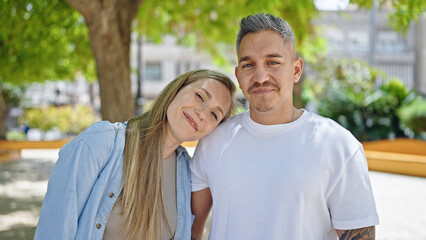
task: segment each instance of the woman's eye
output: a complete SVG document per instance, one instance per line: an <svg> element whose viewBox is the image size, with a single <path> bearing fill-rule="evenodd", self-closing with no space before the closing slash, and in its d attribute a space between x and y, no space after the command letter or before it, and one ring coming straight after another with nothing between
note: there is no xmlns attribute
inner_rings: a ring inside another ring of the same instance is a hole
<svg viewBox="0 0 426 240"><path fill-rule="evenodd" d="M215 120L218 120L218 117L216 113L215 112L211 112L212 115Z"/></svg>
<svg viewBox="0 0 426 240"><path fill-rule="evenodd" d="M198 93L196 93L196 95L203 103L204 101L204 100L202 96Z"/></svg>

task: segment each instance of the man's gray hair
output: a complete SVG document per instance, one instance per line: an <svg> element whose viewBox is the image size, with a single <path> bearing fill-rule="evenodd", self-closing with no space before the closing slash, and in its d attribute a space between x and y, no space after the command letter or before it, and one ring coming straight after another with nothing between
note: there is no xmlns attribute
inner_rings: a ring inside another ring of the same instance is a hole
<svg viewBox="0 0 426 240"><path fill-rule="evenodd" d="M275 31L280 34L285 42L291 41L294 52L295 50L295 37L292 29L290 25L283 19L279 17L276 17L270 14L263 13L259 13L254 15L250 15L242 19L240 25L240 29L237 35L236 45L236 49L238 53L238 49L244 36L250 33L255 33L259 32L263 30L271 30Z"/></svg>

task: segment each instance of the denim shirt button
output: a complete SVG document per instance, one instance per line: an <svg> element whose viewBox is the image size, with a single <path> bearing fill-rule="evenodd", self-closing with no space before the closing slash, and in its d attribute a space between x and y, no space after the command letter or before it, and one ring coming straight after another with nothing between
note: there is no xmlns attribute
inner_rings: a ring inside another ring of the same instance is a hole
<svg viewBox="0 0 426 240"><path fill-rule="evenodd" d="M101 228L101 224L97 223L99 224L96 224L96 228L99 229Z"/></svg>
<svg viewBox="0 0 426 240"><path fill-rule="evenodd" d="M111 198L115 197L114 196L114 193L109 193L108 197L109 196Z"/></svg>

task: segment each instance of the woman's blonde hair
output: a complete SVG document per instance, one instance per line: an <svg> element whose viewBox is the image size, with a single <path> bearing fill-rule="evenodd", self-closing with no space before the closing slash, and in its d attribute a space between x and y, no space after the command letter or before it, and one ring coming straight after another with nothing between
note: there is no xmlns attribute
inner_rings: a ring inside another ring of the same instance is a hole
<svg viewBox="0 0 426 240"><path fill-rule="evenodd" d="M165 218L167 225L169 225L165 213L162 192L162 177L163 173L162 152L163 135L167 119L166 115L168 107L180 90L187 85L198 80L209 78L214 79L222 83L229 89L231 96L231 103L230 111L226 114L225 119L232 115L235 111L236 107L234 99L234 95L236 90L235 84L226 76L218 72L207 70L194 70L186 73L178 77L168 84L157 97L149 110L141 115L129 120L127 124L124 155L123 178L124 189L121 198L125 223L124 228L129 235L130 239L159 239L161 232L161 221L163 216Z"/></svg>

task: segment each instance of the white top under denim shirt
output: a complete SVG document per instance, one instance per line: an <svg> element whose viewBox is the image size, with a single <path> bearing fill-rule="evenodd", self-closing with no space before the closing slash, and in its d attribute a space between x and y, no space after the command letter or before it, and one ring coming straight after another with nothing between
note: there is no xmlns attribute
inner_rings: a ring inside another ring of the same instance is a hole
<svg viewBox="0 0 426 240"><path fill-rule="evenodd" d="M123 174L123 152L125 144L125 137L126 123L111 123L103 120L92 125L64 146L59 153L59 158L50 176L48 187L41 210L39 221L34 238L36 240L65 240L69 239L84 240L101 240L111 211L123 188L121 181ZM176 171L176 183L178 222L174 240L185 240L190 239L193 218L190 207L190 201L191 189L189 163L190 157L184 148L181 146L176 149L177 162Z"/></svg>

